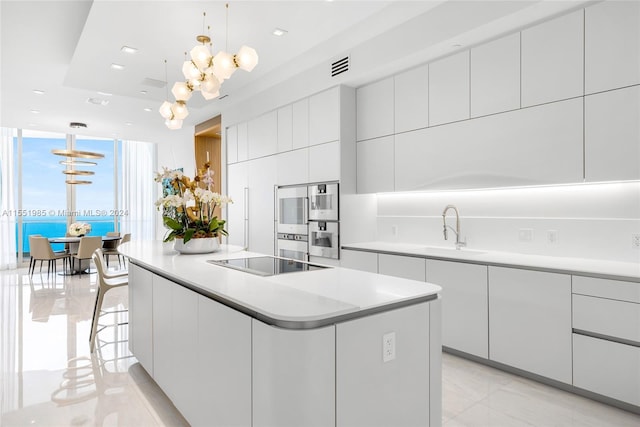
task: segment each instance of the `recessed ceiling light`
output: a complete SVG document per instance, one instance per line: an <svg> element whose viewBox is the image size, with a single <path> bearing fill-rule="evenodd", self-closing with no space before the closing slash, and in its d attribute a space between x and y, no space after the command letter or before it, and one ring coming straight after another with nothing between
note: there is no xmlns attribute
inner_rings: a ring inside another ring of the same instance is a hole
<svg viewBox="0 0 640 427"><path fill-rule="evenodd" d="M40 112L40 111L35 109L31 109L30 112L34 114L39 114Z"/></svg>
<svg viewBox="0 0 640 427"><path fill-rule="evenodd" d="M45 93L46 92L42 90L34 89L33 92L34 93L38 95L41 95Z"/></svg>
<svg viewBox="0 0 640 427"><path fill-rule="evenodd" d="M452 47L459 48L457 47L462 47L462 44L453 44Z"/></svg>
<svg viewBox="0 0 640 427"><path fill-rule="evenodd" d="M110 93L99 91L97 93L103 96L112 96L112 94Z"/></svg>
<svg viewBox="0 0 640 427"><path fill-rule="evenodd" d="M148 92L145 90L141 90L140 92L141 94L146 95Z"/></svg>
<svg viewBox="0 0 640 427"><path fill-rule="evenodd" d="M109 100L96 98L89 98L88 97L87 102L95 105L100 105L105 106L109 104Z"/></svg>
<svg viewBox="0 0 640 427"><path fill-rule="evenodd" d="M126 122L125 125L130 126L134 125L133 124L132 122Z"/></svg>
<svg viewBox="0 0 640 427"><path fill-rule="evenodd" d="M132 54L136 53L138 50L138 49L133 47L127 46L126 45L121 47L121 51L125 53Z"/></svg>
<svg viewBox="0 0 640 427"><path fill-rule="evenodd" d="M151 108L147 107L143 109L145 110L143 111L150 112L153 110Z"/></svg>
<svg viewBox="0 0 640 427"><path fill-rule="evenodd" d="M272 32L273 35L278 36L282 36L286 34L287 32L288 31L280 28L275 28Z"/></svg>
<svg viewBox="0 0 640 427"><path fill-rule="evenodd" d="M124 70L125 68L125 66L120 64L112 63L110 67L115 70Z"/></svg>
<svg viewBox="0 0 640 427"><path fill-rule="evenodd" d="M87 128L87 126L85 123L79 122L70 122L69 125L69 127L76 129L81 128Z"/></svg>

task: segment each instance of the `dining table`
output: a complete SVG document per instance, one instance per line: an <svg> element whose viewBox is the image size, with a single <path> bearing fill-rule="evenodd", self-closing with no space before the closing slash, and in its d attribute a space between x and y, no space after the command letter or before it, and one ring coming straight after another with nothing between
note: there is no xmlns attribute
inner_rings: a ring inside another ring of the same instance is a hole
<svg viewBox="0 0 640 427"><path fill-rule="evenodd" d="M68 254L76 254L81 240L83 236L65 236L63 237L49 237L48 240L51 244L68 244ZM90 267L86 266L83 267L81 259L80 261L73 271L64 271L59 274L64 275L73 275L82 273ZM102 236L103 247L107 241L107 243L120 241L122 237L120 236Z"/></svg>

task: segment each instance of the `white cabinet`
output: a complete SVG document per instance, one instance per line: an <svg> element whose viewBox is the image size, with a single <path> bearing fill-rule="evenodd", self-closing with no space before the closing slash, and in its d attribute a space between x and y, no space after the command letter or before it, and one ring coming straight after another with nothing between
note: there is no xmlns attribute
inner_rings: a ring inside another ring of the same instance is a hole
<svg viewBox="0 0 640 427"><path fill-rule="evenodd" d="M197 354L190 357L197 357L198 379L191 385L194 389L193 404L198 410L188 419L192 426L244 426L251 425L251 318L206 297L198 296L198 347Z"/></svg>
<svg viewBox="0 0 640 427"><path fill-rule="evenodd" d="M248 146L248 126L247 122L242 122L237 125L237 161L243 161L249 159Z"/></svg>
<svg viewBox="0 0 640 427"><path fill-rule="evenodd" d="M356 251L343 249L341 252L341 259L340 261L341 267L370 272L374 273L378 273L378 254L373 252Z"/></svg>
<svg viewBox="0 0 640 427"><path fill-rule="evenodd" d="M488 299L487 266L446 261L428 259L426 266L426 281L442 287L442 342L444 346L487 359L489 357L488 350Z"/></svg>
<svg viewBox="0 0 640 427"><path fill-rule="evenodd" d="M226 137L226 148L227 163L229 164L234 163L238 161L238 130L237 126L232 126L227 128Z"/></svg>
<svg viewBox="0 0 640 427"><path fill-rule="evenodd" d="M309 145L313 145L340 140L340 87L337 86L309 97Z"/></svg>
<svg viewBox="0 0 640 427"><path fill-rule="evenodd" d="M316 426L321 427L335 425L335 385L336 348L335 327L331 326L312 330L291 330L272 327L253 319L252 357L253 395L253 408L252 425L256 427L263 426Z"/></svg>
<svg viewBox="0 0 640 427"><path fill-rule="evenodd" d="M516 33L471 49L471 81L470 86L471 118L520 108L520 33Z"/></svg>
<svg viewBox="0 0 640 427"><path fill-rule="evenodd" d="M277 110L277 152L281 153L282 152L291 150L293 147L293 126L292 105L288 105Z"/></svg>
<svg viewBox="0 0 640 427"><path fill-rule="evenodd" d="M383 136L394 134L394 79L391 77L368 85L361 87L356 90L356 94L357 112L356 111L357 135L356 140L360 141Z"/></svg>
<svg viewBox="0 0 640 427"><path fill-rule="evenodd" d="M469 105L470 100L469 93L470 86L469 63L469 51L464 51L429 64L429 125L432 126L466 119L470 117Z"/></svg>
<svg viewBox="0 0 640 427"><path fill-rule="evenodd" d="M393 100L394 110L394 132L397 133L428 127L429 91L429 69L428 65L423 65L401 73L394 76L394 96Z"/></svg>
<svg viewBox="0 0 640 427"><path fill-rule="evenodd" d="M572 384L572 334L571 311L571 276L562 274L489 266L489 359L495 361L568 384Z"/></svg>
<svg viewBox="0 0 640 427"><path fill-rule="evenodd" d="M585 179L590 182L640 179L640 85L631 87L585 96Z"/></svg>
<svg viewBox="0 0 640 427"><path fill-rule="evenodd" d="M430 406L430 397L429 382L438 379L431 379L428 361L430 357L430 304L424 303L337 324L336 329L336 387L337 407L336 420L326 424L348 427L357 427L392 426L397 427L430 426L429 412L437 409ZM389 333L394 333L395 349L395 358L386 362L382 359L383 337ZM388 411L391 407L399 410Z"/></svg>
<svg viewBox="0 0 640 427"><path fill-rule="evenodd" d="M278 126L277 111L273 111L262 115L248 122L248 150L249 160L274 154L278 151Z"/></svg>
<svg viewBox="0 0 640 427"><path fill-rule="evenodd" d="M424 258L386 254L378 254L378 273L381 274L404 278L421 281L425 281L425 269L426 261Z"/></svg>
<svg viewBox="0 0 640 427"><path fill-rule="evenodd" d="M394 136L389 136L358 142L356 144L357 156L357 193L363 193L385 192L394 191Z"/></svg>
<svg viewBox="0 0 640 427"><path fill-rule="evenodd" d="M584 42L583 9L575 12L559 17L522 31L522 106L524 107L583 95L583 50Z"/></svg>
<svg viewBox="0 0 640 427"><path fill-rule="evenodd" d="M280 185L302 184L308 182L309 172L309 148L304 148L277 154L277 184Z"/></svg>
<svg viewBox="0 0 640 427"><path fill-rule="evenodd" d="M227 241L229 244L238 245L243 247L247 247L248 208L249 204L248 197L249 193L248 182L247 162L232 164L227 166L227 194L233 199L233 203L227 204L227 223L225 226L228 233Z"/></svg>
<svg viewBox="0 0 640 427"><path fill-rule="evenodd" d="M309 182L337 181L341 178L340 170L341 164L340 145L340 141L333 142L309 147Z"/></svg>
<svg viewBox="0 0 640 427"><path fill-rule="evenodd" d="M153 348L152 329L153 321L152 300L153 290L152 273L133 264L129 264L129 284L128 288L129 300L129 348L146 371L152 376L154 375L153 364Z"/></svg>
<svg viewBox="0 0 640 427"><path fill-rule="evenodd" d="M395 136L395 191L405 191L433 188L465 188L549 184L581 182L583 175L583 99L573 99L537 107L508 112L426 129L403 133Z"/></svg>
<svg viewBox="0 0 640 427"><path fill-rule="evenodd" d="M307 147L309 144L309 102L308 98L305 98L292 104L292 148L295 149Z"/></svg>
<svg viewBox="0 0 640 427"><path fill-rule="evenodd" d="M277 160L276 156L269 156L253 160L247 163L248 185L248 199L249 203L248 208L248 249L252 251L267 254L274 254L274 205L275 194L274 189L277 179Z"/></svg>
<svg viewBox="0 0 640 427"><path fill-rule="evenodd" d="M640 304L626 301L620 301L590 296L573 294L572 299L573 304L572 317L574 330L585 331L614 339L618 339L635 342L640 344Z"/></svg>
<svg viewBox="0 0 640 427"><path fill-rule="evenodd" d="M636 1L605 1L585 8L585 90L587 94L623 87L640 83L640 3Z"/></svg>
<svg viewBox="0 0 640 427"><path fill-rule="evenodd" d="M640 347L633 346L586 336L574 334L573 339L573 374L574 386L622 401L633 405L640 406Z"/></svg>

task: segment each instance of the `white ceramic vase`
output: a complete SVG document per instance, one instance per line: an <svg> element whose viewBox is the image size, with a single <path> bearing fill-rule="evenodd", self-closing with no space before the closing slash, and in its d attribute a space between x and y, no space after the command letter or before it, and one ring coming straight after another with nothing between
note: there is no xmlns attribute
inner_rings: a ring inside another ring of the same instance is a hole
<svg viewBox="0 0 640 427"><path fill-rule="evenodd" d="M192 238L185 244L182 239L175 238L174 243L174 249L182 254L198 254L211 253L219 250L220 246L219 241L217 237L213 237L209 238Z"/></svg>

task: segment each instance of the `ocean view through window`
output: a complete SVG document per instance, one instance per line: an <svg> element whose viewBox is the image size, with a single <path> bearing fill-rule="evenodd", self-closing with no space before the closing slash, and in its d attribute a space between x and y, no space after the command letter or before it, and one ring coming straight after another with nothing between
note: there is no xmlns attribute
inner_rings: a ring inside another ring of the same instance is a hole
<svg viewBox="0 0 640 427"><path fill-rule="evenodd" d="M88 222L92 228L89 235L99 236L111 231L119 231L119 219L127 213L118 211L118 194L117 185L121 171L118 163L121 142L117 140L30 131L25 130L20 138L14 136L15 170L19 171L19 163L21 163L21 179L15 179L15 190L21 202L15 211L0 213L4 215L16 216L16 247L19 255L26 259L30 252L28 236L36 234L46 237L61 237L67 234L69 224L73 222ZM59 162L67 159L52 154L50 150L63 148L97 152L104 154L104 158L96 161L97 166L64 165ZM92 171L93 175L82 176L86 180L93 182L88 185L69 185L64 182L69 177L62 172L65 168ZM54 250L64 250L63 244L52 245Z"/></svg>

